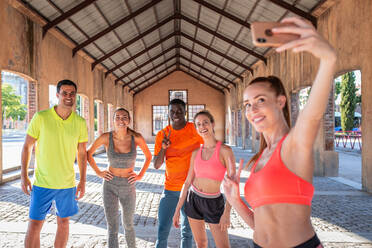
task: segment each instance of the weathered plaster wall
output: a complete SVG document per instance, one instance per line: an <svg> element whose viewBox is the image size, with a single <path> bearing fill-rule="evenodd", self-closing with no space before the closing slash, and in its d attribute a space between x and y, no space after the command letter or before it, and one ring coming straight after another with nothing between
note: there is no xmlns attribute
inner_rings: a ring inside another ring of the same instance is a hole
<svg viewBox="0 0 372 248"><path fill-rule="evenodd" d="M211 112L215 119L215 131L217 139L224 141L224 115L225 101L223 93L220 92L210 87L180 71L176 71L167 77L134 96L134 123L135 129L143 135L147 142L154 142L155 138L152 134L152 105L168 105L169 101L168 102L169 95L168 90L187 89L188 93L188 104L206 104L206 109Z"/></svg>
<svg viewBox="0 0 372 248"><path fill-rule="evenodd" d="M124 91L121 85L115 85L113 76L104 77L104 71L102 67L97 67L92 73L91 68L92 60L86 56L83 52L79 52L75 57L72 57L72 50L73 44L65 39L54 30L50 32L42 39L42 32L43 20L32 15L20 7L17 9L13 8L18 6L14 1L11 0L7 1L0 1L0 31L1 35L0 50L0 70L7 70L19 74L36 83L37 93L38 98L37 105L38 111L49 107L49 85L54 84L63 79L69 79L78 84L78 93L85 95L89 98L89 128L94 126L94 99L98 99L103 102L105 109L109 103L113 104L115 108L121 106L133 111L133 100L132 96L128 91ZM90 142L94 137L94 130L90 128L89 133ZM105 122L107 122L107 110L105 112ZM2 158L0 154L0 162Z"/></svg>

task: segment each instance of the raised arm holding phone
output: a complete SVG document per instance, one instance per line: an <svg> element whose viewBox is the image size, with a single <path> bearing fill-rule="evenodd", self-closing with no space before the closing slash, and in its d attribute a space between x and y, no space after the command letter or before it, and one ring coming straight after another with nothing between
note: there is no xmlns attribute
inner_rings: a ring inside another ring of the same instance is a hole
<svg viewBox="0 0 372 248"><path fill-rule="evenodd" d="M274 76L256 78L249 83L244 92L243 99L245 110L245 115L248 120L261 135L261 143L259 152L249 161L251 173L245 184L244 194L250 208L241 200L239 190L240 172L243 166L241 161L239 171L235 177L224 177L224 188L227 199L245 221L254 231L253 239L255 247L282 247L315 248L322 247L311 223L311 203L314 191L312 183L314 167L313 154L313 147L321 120L325 111L333 81L336 64L336 52L332 47L315 29L312 25L303 19L295 18L286 18L281 22L291 24L291 26L272 28L273 35L282 34L296 34L299 38L280 45L275 51L308 52L320 60L319 68L307 103L304 109L300 112L294 127L290 127L289 109L285 89L280 79Z"/></svg>

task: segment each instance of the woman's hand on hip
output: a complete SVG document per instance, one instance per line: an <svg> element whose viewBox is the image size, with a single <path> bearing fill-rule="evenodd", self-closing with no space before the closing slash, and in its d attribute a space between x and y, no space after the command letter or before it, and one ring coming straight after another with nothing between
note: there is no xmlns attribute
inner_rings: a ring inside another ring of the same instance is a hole
<svg viewBox="0 0 372 248"><path fill-rule="evenodd" d="M108 170L103 170L105 171L101 171L97 173L97 175L107 181L108 181L112 180L114 176L113 176L112 172L111 172Z"/></svg>
<svg viewBox="0 0 372 248"><path fill-rule="evenodd" d="M129 172L128 182L131 184L136 183L134 182L138 181L142 179L142 177L139 173L138 176L135 172L131 172L130 174Z"/></svg>

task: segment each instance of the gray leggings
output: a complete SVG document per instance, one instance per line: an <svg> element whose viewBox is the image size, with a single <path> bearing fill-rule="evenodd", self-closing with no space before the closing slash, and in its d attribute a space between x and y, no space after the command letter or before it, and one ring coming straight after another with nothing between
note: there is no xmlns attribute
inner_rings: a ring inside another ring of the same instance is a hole
<svg viewBox="0 0 372 248"><path fill-rule="evenodd" d="M108 248L118 248L119 246L118 242L119 222L119 200L122 210L122 221L125 231L125 236L128 248L132 248L136 247L135 240L135 232L133 223L136 200L136 192L134 184L129 184L127 178L122 178L113 176L115 177L110 181L104 180L103 187L103 197L104 209L107 223L108 235Z"/></svg>

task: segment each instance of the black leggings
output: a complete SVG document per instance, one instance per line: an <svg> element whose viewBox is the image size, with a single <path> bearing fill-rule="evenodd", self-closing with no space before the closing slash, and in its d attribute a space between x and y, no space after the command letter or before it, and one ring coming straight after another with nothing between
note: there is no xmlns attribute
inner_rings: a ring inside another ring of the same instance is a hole
<svg viewBox="0 0 372 248"><path fill-rule="evenodd" d="M323 248L319 239L316 234L312 237L312 238L299 245L298 245L293 248ZM257 244L253 242L254 246L254 248L263 248Z"/></svg>

